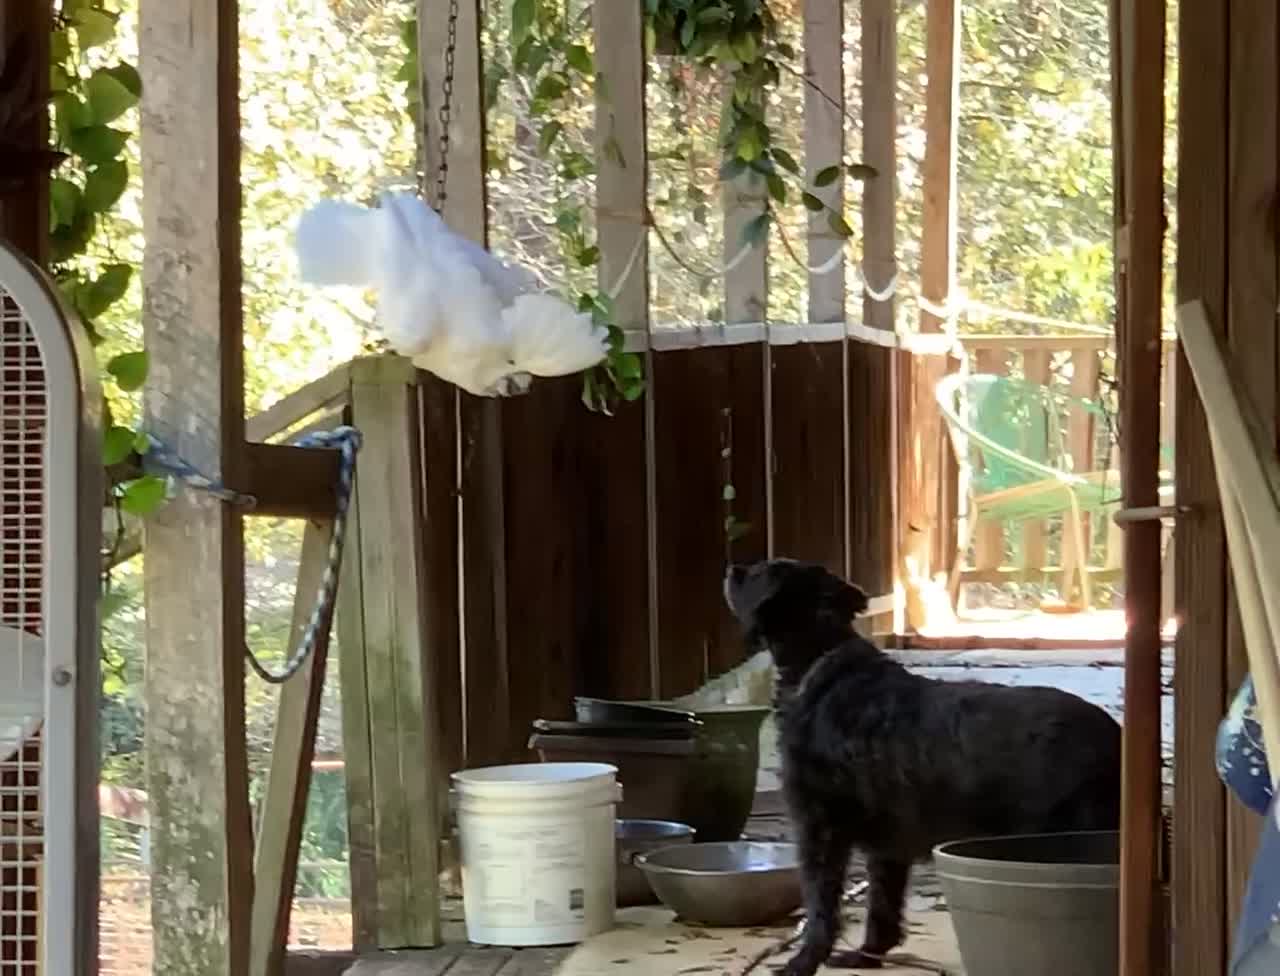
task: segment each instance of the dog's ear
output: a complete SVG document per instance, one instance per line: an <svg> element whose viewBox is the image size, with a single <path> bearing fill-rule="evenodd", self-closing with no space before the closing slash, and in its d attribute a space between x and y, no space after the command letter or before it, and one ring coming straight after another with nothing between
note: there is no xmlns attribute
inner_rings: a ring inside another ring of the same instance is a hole
<svg viewBox="0 0 1280 976"><path fill-rule="evenodd" d="M851 583L845 583L842 592L842 596L851 617L856 617L866 612L869 607L869 596L861 587Z"/></svg>

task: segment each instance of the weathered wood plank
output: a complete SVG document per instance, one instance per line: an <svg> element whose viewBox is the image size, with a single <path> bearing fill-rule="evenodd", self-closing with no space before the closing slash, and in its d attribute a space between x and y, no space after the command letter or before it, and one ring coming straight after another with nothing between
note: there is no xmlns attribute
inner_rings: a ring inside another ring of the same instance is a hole
<svg viewBox="0 0 1280 976"><path fill-rule="evenodd" d="M933 306L945 308L953 296L955 273L957 120L960 55L960 0L928 0L926 7L926 145L922 173L924 195L921 238L920 295ZM925 609L919 588L935 574L934 555L942 522L940 507L942 421L933 392L946 370L946 359L934 356L912 357L913 381L908 437L910 445L903 474L905 499L901 574L907 591L907 624L914 628L924 623ZM921 310L920 327L923 332L939 332L949 325L931 311Z"/></svg>
<svg viewBox="0 0 1280 976"><path fill-rule="evenodd" d="M301 840L311 780L316 731L327 665L330 621L323 622L309 660L282 686L277 709L270 768L261 804L254 872L255 886L249 976L275 976L283 971ZM299 643L313 612L314 599L324 577L333 522L308 522L304 529L289 639L290 655Z"/></svg>
<svg viewBox="0 0 1280 976"><path fill-rule="evenodd" d="M764 554L763 412L760 408L760 354L758 348L740 347L661 352L654 356L653 395L656 403L658 570L660 693L665 697L686 694L742 660L741 634L729 618L723 597L722 582L726 562L759 558Z"/></svg>
<svg viewBox="0 0 1280 976"><path fill-rule="evenodd" d="M363 571L363 537L360 515L360 481L358 468L349 509L343 569L340 575L336 609L342 713L343 766L346 789L351 911L354 948L359 951L369 951L378 947L379 899L377 885L377 849L374 802L372 730L369 705L369 677L366 664L370 651L366 638Z"/></svg>
<svg viewBox="0 0 1280 976"><path fill-rule="evenodd" d="M234 976L248 969L253 850L244 723L244 636L241 513L214 499L183 492L146 525L147 747L152 839L152 914L155 968L179 976ZM239 459L244 441L243 360L241 305L237 17L235 0L141 0L139 68L143 83L141 148L145 181L144 333L152 364L145 400L146 426L199 469L232 484L242 480Z"/></svg>
<svg viewBox="0 0 1280 976"><path fill-rule="evenodd" d="M578 692L583 657L601 649L587 646L581 636L580 619L585 599L596 583L582 557L581 482L578 477L582 423L586 412L580 400L581 382L577 376L540 381L504 419L507 532L505 542L508 573L507 614L520 625L519 650L509 658L510 705L509 737L504 746L504 758L512 762L528 760L527 742L534 719L571 719L573 695Z"/></svg>
<svg viewBox="0 0 1280 976"><path fill-rule="evenodd" d="M459 512L457 451L458 423L458 397L454 388L419 371L417 397L418 429L420 437L423 521L420 527L423 548L428 645L435 662L438 712L441 738L441 777L465 765L465 705L463 679L462 630L459 601ZM442 784L442 797L447 797L447 784Z"/></svg>
<svg viewBox="0 0 1280 976"><path fill-rule="evenodd" d="M1125 433L1123 480L1126 507L1158 505L1159 401L1152 393L1160 388L1161 349L1160 345L1164 222L1163 191L1165 10L1160 6L1129 0L1117 0L1113 9L1113 84L1115 143L1121 147L1116 160L1117 300L1121 371L1121 428ZM1165 936L1158 896L1161 823L1161 578L1160 524L1154 521L1128 524L1124 540L1127 630L1125 654L1125 713L1122 809L1120 973L1124 976L1139 976L1159 972L1165 953L1159 942Z"/></svg>
<svg viewBox="0 0 1280 976"><path fill-rule="evenodd" d="M893 377L895 350L854 342L848 344L848 407L850 431L850 448L847 458L847 474L850 502L848 510L850 549L848 576L874 597L893 593L895 565L894 555L895 511L892 477L888 477L896 461Z"/></svg>
<svg viewBox="0 0 1280 976"><path fill-rule="evenodd" d="M423 513L419 478L421 458L416 405L416 375L408 361L395 356L359 360L352 367L352 421L364 433L355 503L359 510L360 562L372 773L378 903L378 944L385 948L433 946L439 943L438 868L442 813L439 722L436 712L435 665L427 638L425 614L425 567L420 535L405 531L405 525L421 525Z"/></svg>
<svg viewBox="0 0 1280 976"><path fill-rule="evenodd" d="M1280 170L1280 152L1277 144L1280 109L1280 63L1276 44L1280 34L1280 11L1275 3L1234 0L1228 4L1229 50L1227 161L1227 337L1234 377L1241 383L1240 390L1270 432L1269 442L1274 446L1277 411L1277 335L1275 315L1280 293L1276 275L1280 258L1276 235L1277 174ZM1228 932L1236 928L1258 840L1261 820L1229 794L1227 806L1227 868ZM1228 691L1236 689L1248 670L1245 638L1235 591L1235 579L1229 575L1226 678Z"/></svg>
<svg viewBox="0 0 1280 976"><path fill-rule="evenodd" d="M1205 418L1185 356L1178 354L1175 472L1177 500L1194 508L1196 515L1177 524L1178 556L1175 562L1175 611L1181 618L1176 641L1174 683L1174 803L1172 849L1172 976L1192 976L1225 970L1231 935L1226 923L1226 795L1214 769L1202 758L1212 754L1228 691L1225 674L1226 584L1225 542L1213 459ZM1226 5L1180 5L1179 47L1182 64L1199 64L1198 71L1181 73L1180 94L1178 219L1181 233L1178 255L1177 288L1180 301L1203 298L1212 323L1225 327L1226 171Z"/></svg>

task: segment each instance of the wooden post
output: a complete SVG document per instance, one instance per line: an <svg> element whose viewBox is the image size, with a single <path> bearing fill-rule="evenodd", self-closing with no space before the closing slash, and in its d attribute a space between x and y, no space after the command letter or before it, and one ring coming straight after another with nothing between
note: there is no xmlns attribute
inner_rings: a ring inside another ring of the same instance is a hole
<svg viewBox="0 0 1280 976"><path fill-rule="evenodd" d="M152 913L155 971L178 976L238 976L248 970L253 853L244 722L243 554L240 511L217 499L183 489L146 525L147 747L152 839ZM145 341L152 358L145 407L147 428L209 476L237 485L244 438L241 293L237 3L233 0L141 0L142 160L148 191L142 204L146 247L143 272Z"/></svg>
<svg viewBox="0 0 1280 976"><path fill-rule="evenodd" d="M926 144L923 172L924 203L921 248L921 297L932 305L946 307L954 297L956 249L956 196L955 191L958 91L960 56L960 0L926 0L927 53ZM925 610L920 588L930 580L938 568L933 565L934 534L940 529L939 492L943 430L934 392L948 365L945 357L916 355L912 361L912 412L908 436L911 454L907 477L902 547L904 564L902 571L907 591L907 624L916 629L925 622ZM920 326L922 332L940 332L953 326L932 312L921 309Z"/></svg>
<svg viewBox="0 0 1280 976"><path fill-rule="evenodd" d="M420 534L405 531L405 525L420 525L423 510L419 476L421 461L417 403L417 374L407 359L391 356L362 359L352 365L351 421L364 435L349 528L349 544L339 611L344 700L363 691L365 704L344 714L345 759L352 812L352 861L367 855L371 843L376 903L374 941L381 948L429 947L440 943L438 891L439 844L444 803L434 661L427 638L424 554ZM368 933L368 921L361 920L357 933ZM357 876L367 884L367 867ZM353 896L357 874L353 869Z"/></svg>
<svg viewBox="0 0 1280 976"><path fill-rule="evenodd" d="M1280 65L1277 61L1278 11L1275 2L1253 3L1237 0L1228 4L1229 22L1227 252L1227 344L1242 396L1261 417L1271 443L1276 444L1277 392L1277 351L1276 309L1280 296L1277 279L1278 253L1276 234L1277 173L1280 168L1280 155L1277 151L1277 116L1280 111ZM1259 837L1261 819L1228 793L1227 816L1227 865L1228 933L1235 931ZM1228 694L1236 689L1248 671L1244 632L1234 576L1228 576L1228 598L1226 679Z"/></svg>
<svg viewBox="0 0 1280 976"><path fill-rule="evenodd" d="M41 103L47 96L49 89L49 47L51 31L52 0L7 0L0 8L0 68L4 67L7 55L18 54L18 44L27 46L29 74L24 81L28 88L22 102L11 107L18 110ZM24 186L0 198L0 239L6 240L37 263L43 265L47 262L49 239L48 173L43 169L33 171ZM12 133L24 148L43 149L49 144L48 112L36 111L21 131ZM19 89L5 94L22 98L24 91Z"/></svg>
<svg viewBox="0 0 1280 976"><path fill-rule="evenodd" d="M863 257L861 271L864 286L863 323L870 327L895 333L897 304L894 294L882 295L896 279L897 135L897 95L898 71L897 0L861 0L861 65L863 161L874 169L877 176L862 183ZM899 472L897 448L901 418L898 408L900 356L892 349L875 355L884 393L871 405L887 419L886 441L883 445L883 467L889 474L889 490L875 492L881 503L872 518L879 526L880 552L884 561L877 590L890 593L899 574ZM857 489L853 482L854 451L848 453L851 493ZM850 552L850 573L858 572L859 554ZM851 350L851 376L848 384L851 402L855 392ZM856 522L850 533L853 547L858 543ZM885 629L894 629L892 620Z"/></svg>
<svg viewBox="0 0 1280 976"><path fill-rule="evenodd" d="M1158 505L1159 399L1152 394L1160 388L1162 287L1165 10L1162 5L1129 0L1115 0L1113 7L1113 88L1116 155L1117 295L1121 397L1120 425L1125 437L1123 464L1124 502L1128 508ZM1165 933L1159 908L1161 811L1161 561L1159 521L1128 524L1124 538L1127 628L1125 664L1122 814L1120 976L1144 976L1161 971L1165 954L1159 943Z"/></svg>
<svg viewBox="0 0 1280 976"><path fill-rule="evenodd" d="M254 875L255 881L250 976L278 976L282 973L297 875L299 848L307 808L316 735L326 671L330 620L325 620L317 636L310 658L281 688L277 710L270 768L260 812ZM317 592L324 577L333 523L309 521L304 529L289 639L290 652L297 647L309 622Z"/></svg>
<svg viewBox="0 0 1280 976"><path fill-rule="evenodd" d="M596 286L605 294L617 293L613 303L617 326L631 334L649 332L648 169L645 44L643 15L640 5L594 6L594 43L599 82L596 87L594 150L597 169L596 199L597 239L601 255ZM650 695L659 695L661 685L658 610L657 550L657 510L655 356L651 349L645 352L645 373L649 383L642 411L622 409L605 432L594 423L593 438L641 441L644 445L644 551L627 551L625 560L644 563L645 639ZM634 522L639 513L624 509L626 494L609 485L616 516ZM636 603L642 595L634 589L626 597ZM639 543L639 529L633 529L633 543ZM640 650L639 640L631 647Z"/></svg>

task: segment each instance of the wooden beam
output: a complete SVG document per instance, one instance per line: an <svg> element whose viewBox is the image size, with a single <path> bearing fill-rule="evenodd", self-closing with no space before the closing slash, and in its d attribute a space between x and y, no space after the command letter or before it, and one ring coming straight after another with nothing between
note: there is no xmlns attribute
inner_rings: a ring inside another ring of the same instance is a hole
<svg viewBox="0 0 1280 976"><path fill-rule="evenodd" d="M279 976L283 971L297 872L300 844L308 803L316 734L325 679L331 620L322 621L310 658L281 688L277 709L270 767L260 810L255 863L255 881L249 976ZM289 655L297 648L312 615L316 595L325 574L333 523L309 521L304 529L289 638Z"/></svg>
<svg viewBox="0 0 1280 976"><path fill-rule="evenodd" d="M960 57L960 0L926 0L926 143L922 174L924 199L923 204L920 275L921 297L934 306L946 306L953 298L956 264L956 174ZM901 545L903 562L900 572L907 589L907 625L916 629L925 622L926 612L921 589L940 568L934 565L935 534L941 531L940 495L943 427L934 392L948 366L944 357L914 356L912 360L911 409L907 438L909 454L903 475L904 505ZM920 326L921 332L941 332L954 326L932 312L921 309Z"/></svg>
<svg viewBox="0 0 1280 976"><path fill-rule="evenodd" d="M213 498L183 491L146 526L147 750L152 840L152 915L155 969L176 976L239 976L248 967L253 848L244 721L244 569L241 512ZM147 192L142 205L145 237L143 325L152 366L144 404L147 427L200 470L229 484L243 483L244 406L243 335L241 312L238 27L236 0L140 0L139 67L143 82L141 149Z"/></svg>
<svg viewBox="0 0 1280 976"><path fill-rule="evenodd" d="M245 444L243 462L244 478L238 488L256 499L252 515L316 519L331 518L335 510L337 482L340 468L340 452L324 448L308 448L250 442Z"/></svg>
<svg viewBox="0 0 1280 976"><path fill-rule="evenodd" d="M1160 400L1151 394L1160 388L1164 216L1163 195L1165 13L1163 5L1130 0L1116 0L1113 9L1113 83L1115 143L1119 148L1116 177L1118 347L1120 364L1120 427L1125 433L1122 473L1126 508L1158 505ZM1165 953L1160 945L1165 933L1159 894L1162 810L1161 757L1161 529L1158 521L1129 524L1124 537L1127 630L1125 664L1122 808L1120 976L1144 976L1161 971Z"/></svg>
<svg viewBox="0 0 1280 976"><path fill-rule="evenodd" d="M50 51L52 0L25 0L25 2L7 2L0 6L0 68L4 67L7 56L26 56L29 68L20 88L4 93L10 97L22 98L21 102L10 107L16 110L41 104L49 96ZM24 187L0 197L0 236L41 266L47 263L49 247L49 173L43 169L32 172ZM18 145L31 149L46 149L49 145L49 117L47 111L35 111L20 130L11 133Z"/></svg>
<svg viewBox="0 0 1280 976"><path fill-rule="evenodd" d="M1174 806L1172 822L1172 976L1198 976L1225 971L1232 934L1226 921L1226 793L1210 762L1229 690L1225 678L1226 615L1226 560L1224 532L1213 457L1204 413L1185 357L1178 351L1175 393L1175 480L1177 501L1192 508L1195 517L1181 519L1175 529L1178 550L1174 565L1174 608L1179 617L1174 668ZM1200 298L1215 329L1225 329L1228 318L1226 293L1229 84L1228 4L1184 3L1179 5L1178 62L1196 69L1179 71L1177 295L1180 303Z"/></svg>

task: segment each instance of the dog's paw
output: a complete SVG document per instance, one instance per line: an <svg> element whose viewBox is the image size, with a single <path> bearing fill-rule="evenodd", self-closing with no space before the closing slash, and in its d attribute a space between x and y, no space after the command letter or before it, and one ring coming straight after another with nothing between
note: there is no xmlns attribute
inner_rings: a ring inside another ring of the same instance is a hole
<svg viewBox="0 0 1280 976"><path fill-rule="evenodd" d="M869 954L860 949L836 952L831 955L827 961L826 965L831 968L840 969L878 969L883 967L883 958L878 955Z"/></svg>
<svg viewBox="0 0 1280 976"><path fill-rule="evenodd" d="M802 949L783 965L778 967L774 967L774 972L779 976L814 976L818 971L821 965L821 961L815 953Z"/></svg>

